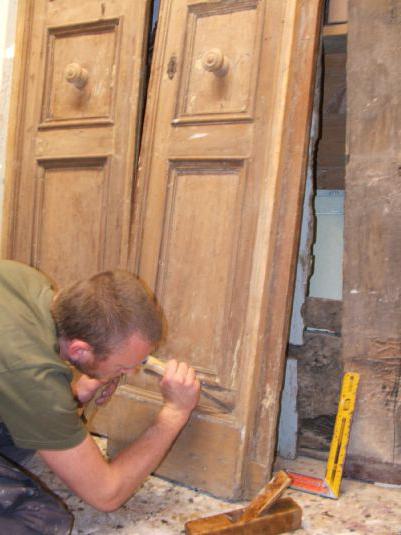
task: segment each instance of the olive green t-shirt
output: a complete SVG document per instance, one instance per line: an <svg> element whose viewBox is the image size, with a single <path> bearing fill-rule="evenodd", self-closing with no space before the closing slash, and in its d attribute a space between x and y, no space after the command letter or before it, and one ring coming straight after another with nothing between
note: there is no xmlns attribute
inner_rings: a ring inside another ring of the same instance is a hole
<svg viewBox="0 0 401 535"><path fill-rule="evenodd" d="M72 373L68 365L59 357L55 327L50 311L53 292L50 281L36 269L14 261L0 260L0 420L5 423L16 445L22 448L63 450L76 446L86 437L87 432L77 412L77 405L71 390Z"/></svg>

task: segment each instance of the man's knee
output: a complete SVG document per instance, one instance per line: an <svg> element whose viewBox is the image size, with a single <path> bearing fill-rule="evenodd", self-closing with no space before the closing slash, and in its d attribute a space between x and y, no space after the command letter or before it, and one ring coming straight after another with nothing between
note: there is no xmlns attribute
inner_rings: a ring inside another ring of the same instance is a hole
<svg viewBox="0 0 401 535"><path fill-rule="evenodd" d="M11 533L15 535L66 535L71 532L73 517L61 500L49 490L44 487L20 467L0 456L0 533Z"/></svg>

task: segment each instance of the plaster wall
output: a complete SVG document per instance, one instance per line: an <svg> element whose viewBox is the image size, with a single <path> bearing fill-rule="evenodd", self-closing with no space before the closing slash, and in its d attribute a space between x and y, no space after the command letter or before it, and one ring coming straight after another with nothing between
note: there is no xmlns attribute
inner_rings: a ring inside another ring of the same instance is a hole
<svg viewBox="0 0 401 535"><path fill-rule="evenodd" d="M316 239L313 250L314 260L314 269L313 274L310 280L310 288L309 295L312 297L340 300L342 299L342 267L343 259L344 201L344 190L317 190L315 201L315 212L317 221L316 226Z"/></svg>

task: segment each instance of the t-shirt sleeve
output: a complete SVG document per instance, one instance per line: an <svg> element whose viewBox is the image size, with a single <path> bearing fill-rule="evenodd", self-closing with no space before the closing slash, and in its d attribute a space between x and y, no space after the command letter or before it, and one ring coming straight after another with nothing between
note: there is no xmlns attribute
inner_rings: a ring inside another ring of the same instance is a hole
<svg viewBox="0 0 401 535"><path fill-rule="evenodd" d="M87 435L87 431L77 412L77 404L73 397L68 376L51 367L29 368L15 369L0 373L0 408L1 418L7 427L16 445L20 447L37 450L41 449L60 450L72 448L81 443Z"/></svg>

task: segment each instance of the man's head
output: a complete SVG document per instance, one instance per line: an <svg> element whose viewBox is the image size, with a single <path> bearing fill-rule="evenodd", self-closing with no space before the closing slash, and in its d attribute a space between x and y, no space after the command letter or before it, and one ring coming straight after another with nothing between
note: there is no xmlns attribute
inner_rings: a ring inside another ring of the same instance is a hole
<svg viewBox="0 0 401 535"><path fill-rule="evenodd" d="M89 279L78 282L62 290L56 295L52 307L52 313L54 317L62 351L72 363L89 375L99 376L96 370L105 366L105 361L113 360L117 367L122 370L133 367L155 347L162 337L163 323L161 311L153 297L135 276L126 271L116 270L97 274Z"/></svg>

